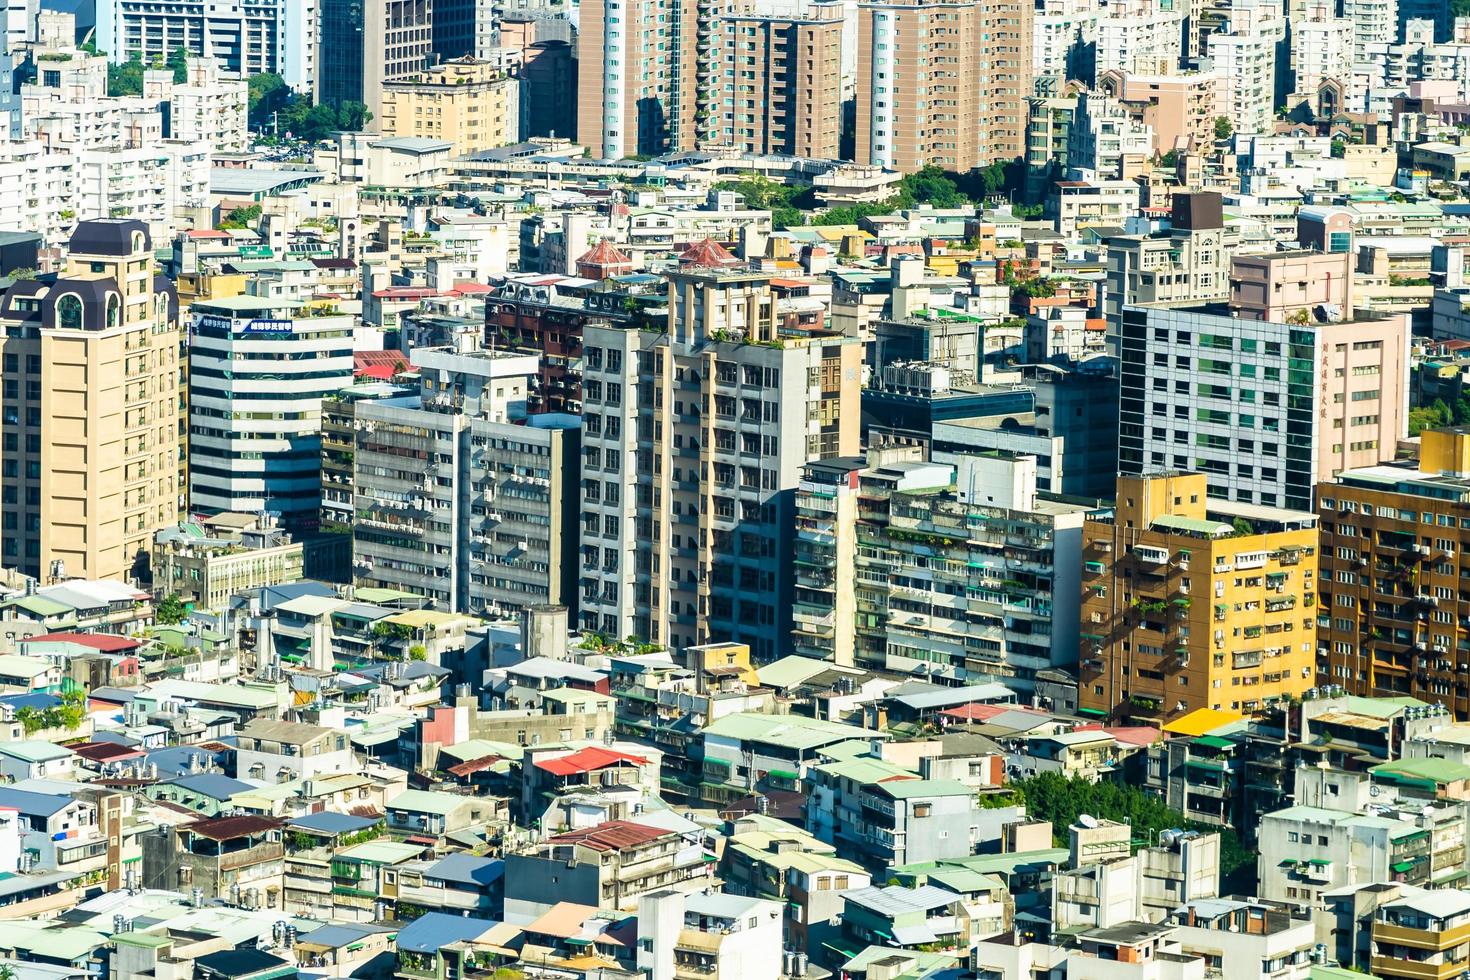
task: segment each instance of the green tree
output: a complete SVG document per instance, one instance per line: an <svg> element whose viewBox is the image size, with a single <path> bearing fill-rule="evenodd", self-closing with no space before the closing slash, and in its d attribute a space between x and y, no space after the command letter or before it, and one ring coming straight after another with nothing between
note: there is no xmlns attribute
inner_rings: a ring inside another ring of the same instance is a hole
<svg viewBox="0 0 1470 980"><path fill-rule="evenodd" d="M760 174L752 173L738 180L718 182L715 186L715 190L731 190L740 194L750 208L771 211L773 229L778 230L805 225L806 216L803 209L811 207L813 203L811 189L805 186L792 186L773 181Z"/></svg>
<svg viewBox="0 0 1470 980"><path fill-rule="evenodd" d="M175 84L185 84L188 79L188 63L189 53L184 47L177 47L171 52L164 66L173 71L173 80Z"/></svg>
<svg viewBox="0 0 1470 980"><path fill-rule="evenodd" d="M178 594L170 593L160 600L155 613L155 617L159 623L166 625L180 624L184 621L188 613L187 607Z"/></svg>
<svg viewBox="0 0 1470 980"><path fill-rule="evenodd" d="M1028 817L1051 821L1057 841L1065 844L1062 835L1083 814L1130 824L1135 843L1149 843L1160 831L1170 829L1190 829L1221 833L1221 894L1254 894L1256 889L1256 855L1244 846L1234 830L1195 824L1157 798L1135 786L1109 781L1093 783L1083 779L1065 777L1055 772L1047 772L1011 785L1025 797Z"/></svg>
<svg viewBox="0 0 1470 980"><path fill-rule="evenodd" d="M141 96L143 91L143 77L145 68L139 54L134 53L128 61L122 64L108 63L107 94L110 96Z"/></svg>
<svg viewBox="0 0 1470 980"><path fill-rule="evenodd" d="M1470 395L1462 394L1456 399L1449 417L1449 422L1457 425L1470 423Z"/></svg>
<svg viewBox="0 0 1470 980"><path fill-rule="evenodd" d="M1048 278L1037 278L1015 283L1013 287L1013 295L1019 294L1029 298L1049 298L1056 295L1056 285Z"/></svg>
<svg viewBox="0 0 1470 980"><path fill-rule="evenodd" d="M1233 134L1233 124L1228 117L1221 116L1216 118L1214 122L1214 135L1217 140L1225 140L1230 138Z"/></svg>
<svg viewBox="0 0 1470 980"><path fill-rule="evenodd" d="M1424 430L1446 426L1455 423L1455 412L1443 398L1436 398L1430 405L1411 408L1409 415L1409 434L1414 437Z"/></svg>
<svg viewBox="0 0 1470 980"><path fill-rule="evenodd" d="M1160 168L1172 170L1176 168L1178 163L1178 155L1177 150L1172 149L1160 156L1159 163Z"/></svg>
<svg viewBox="0 0 1470 980"><path fill-rule="evenodd" d="M926 204L939 208L949 208L964 207L970 203L968 197L959 191L956 181L937 165L928 165L916 172L905 176L900 182L898 196L900 207Z"/></svg>
<svg viewBox="0 0 1470 980"><path fill-rule="evenodd" d="M274 73L259 73L251 76L248 80L248 110L251 124L258 127L263 126L268 122L270 114L289 97L290 91L281 75Z"/></svg>
<svg viewBox="0 0 1470 980"><path fill-rule="evenodd" d="M876 204L858 204L831 208L812 219L811 224L819 226L829 226L858 224L864 218L892 213L893 208L886 203Z"/></svg>
<svg viewBox="0 0 1470 980"><path fill-rule="evenodd" d="M253 228L262 215L262 207L257 204L231 209L220 222L217 227L221 230L234 228L239 229Z"/></svg>

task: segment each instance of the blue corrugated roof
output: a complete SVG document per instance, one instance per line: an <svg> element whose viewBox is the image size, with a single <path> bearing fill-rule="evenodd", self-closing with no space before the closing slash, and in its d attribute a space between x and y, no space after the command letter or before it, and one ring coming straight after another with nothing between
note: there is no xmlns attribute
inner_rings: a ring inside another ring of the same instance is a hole
<svg viewBox="0 0 1470 980"><path fill-rule="evenodd" d="M0 807L15 809L26 815L50 816L74 801L72 797L31 792L0 786Z"/></svg>
<svg viewBox="0 0 1470 980"><path fill-rule="evenodd" d="M426 870L424 877L475 886L488 885L500 879L503 875L504 865L502 860L463 854L450 854Z"/></svg>
<svg viewBox="0 0 1470 980"><path fill-rule="evenodd" d="M325 811L306 815L288 820L288 825L318 832L331 834L350 833L368 828L380 821L376 819Z"/></svg>
<svg viewBox="0 0 1470 980"><path fill-rule="evenodd" d="M42 710L59 705L61 701L58 696L44 693L25 693L0 696L0 704L7 705L16 710L27 708Z"/></svg>
<svg viewBox="0 0 1470 980"><path fill-rule="evenodd" d="M203 773L175 778L168 781L192 792L197 792L216 800L226 800L233 795L253 789L252 785L220 774L212 773Z"/></svg>
<svg viewBox="0 0 1470 980"><path fill-rule="evenodd" d="M397 947L399 951L420 952L431 952L454 942L468 940L479 936L496 924L490 920L450 915L445 913L429 912L404 927L397 935Z"/></svg>

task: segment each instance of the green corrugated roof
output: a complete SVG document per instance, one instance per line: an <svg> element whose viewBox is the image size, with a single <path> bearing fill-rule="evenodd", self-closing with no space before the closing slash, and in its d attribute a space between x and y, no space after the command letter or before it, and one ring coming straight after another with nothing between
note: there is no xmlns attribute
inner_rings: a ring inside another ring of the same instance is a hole
<svg viewBox="0 0 1470 980"><path fill-rule="evenodd" d="M1226 749L1233 748L1235 744L1231 740L1211 735L1205 735L1193 739L1192 744L1215 749Z"/></svg>
<svg viewBox="0 0 1470 980"><path fill-rule="evenodd" d="M1231 533L1233 529L1231 525L1217 521L1168 515L1161 515L1153 519L1152 526L1210 535Z"/></svg>
<svg viewBox="0 0 1470 980"><path fill-rule="evenodd" d="M1375 766L1369 771L1375 776L1401 780L1407 779L1411 780L1430 781L1436 784L1440 784L1470 779L1470 766L1446 759L1436 758L1400 759Z"/></svg>
<svg viewBox="0 0 1470 980"><path fill-rule="evenodd" d="M973 789L955 780L943 779L893 779L878 784L874 789L899 800L908 800L929 796L937 797L968 796L974 793Z"/></svg>

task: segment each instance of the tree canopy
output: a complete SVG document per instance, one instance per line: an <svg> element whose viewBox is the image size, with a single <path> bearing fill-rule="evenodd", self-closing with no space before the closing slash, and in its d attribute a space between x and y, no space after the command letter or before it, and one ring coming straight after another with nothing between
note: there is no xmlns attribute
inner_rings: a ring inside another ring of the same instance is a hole
<svg viewBox="0 0 1470 980"><path fill-rule="evenodd" d="M173 71L173 80L175 84L185 84L188 79L188 65L189 53L184 47L176 47L168 57L165 66Z"/></svg>
<svg viewBox="0 0 1470 980"><path fill-rule="evenodd" d="M1452 406L1442 398L1436 398L1430 405L1411 408L1409 415L1409 434L1414 437L1424 430L1452 425L1470 424L1470 391L1460 395Z"/></svg>
<svg viewBox="0 0 1470 980"><path fill-rule="evenodd" d="M1066 829L1082 814L1130 824L1134 841L1150 842L1156 839L1159 831L1170 829L1199 830L1221 834L1221 894L1254 894L1256 889L1256 855L1246 848L1232 829L1202 825L1191 821L1159 799L1132 785L1108 781L1094 783L1078 778L1068 778L1052 771L1013 783L1012 787L1024 797L1029 818L1051 821L1058 846L1064 846Z"/></svg>
<svg viewBox="0 0 1470 980"><path fill-rule="evenodd" d="M270 113L275 110L289 98L290 92L282 76L276 73L259 73L248 78L248 109L251 126L262 127L269 121Z"/></svg>
<svg viewBox="0 0 1470 980"><path fill-rule="evenodd" d="M171 593L160 600L155 613L155 617L159 623L166 625L182 623L187 616L188 609L178 594Z"/></svg>
<svg viewBox="0 0 1470 980"><path fill-rule="evenodd" d="M109 63L107 67L107 94L114 97L121 96L141 96L143 92L143 77L146 69L139 55L136 53L125 63Z"/></svg>
<svg viewBox="0 0 1470 980"><path fill-rule="evenodd" d="M339 131L355 132L364 129L373 116L363 103L352 101L314 105L309 97L297 95L278 110L278 125L281 133L314 142L327 138Z"/></svg>

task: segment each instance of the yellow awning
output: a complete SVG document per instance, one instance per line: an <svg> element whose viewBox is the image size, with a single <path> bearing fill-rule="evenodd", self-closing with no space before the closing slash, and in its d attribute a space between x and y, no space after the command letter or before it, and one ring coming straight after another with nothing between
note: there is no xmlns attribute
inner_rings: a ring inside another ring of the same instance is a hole
<svg viewBox="0 0 1470 980"><path fill-rule="evenodd" d="M1242 719L1244 716L1234 711L1205 708L1200 708L1162 727L1165 733L1192 737L1202 736L1222 726Z"/></svg>

